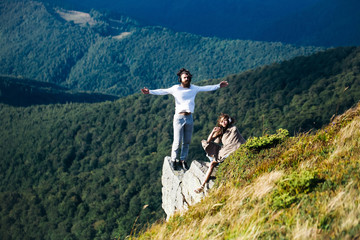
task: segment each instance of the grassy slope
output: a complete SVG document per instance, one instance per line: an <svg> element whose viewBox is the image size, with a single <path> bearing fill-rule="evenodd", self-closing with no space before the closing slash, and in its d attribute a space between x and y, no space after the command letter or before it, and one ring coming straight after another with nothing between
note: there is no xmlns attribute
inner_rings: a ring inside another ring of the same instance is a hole
<svg viewBox="0 0 360 240"><path fill-rule="evenodd" d="M360 104L337 117L327 126L314 133L307 133L292 137L275 147L255 153L248 150L244 147L240 148L222 167L217 181L217 187L200 203L192 207L183 215L179 214L175 215L167 222L155 224L144 233L140 234L139 239L266 239L274 238L293 239L353 239L359 237L360 225L359 219L360 215L359 202L360 172L359 168L360 150Z"/></svg>

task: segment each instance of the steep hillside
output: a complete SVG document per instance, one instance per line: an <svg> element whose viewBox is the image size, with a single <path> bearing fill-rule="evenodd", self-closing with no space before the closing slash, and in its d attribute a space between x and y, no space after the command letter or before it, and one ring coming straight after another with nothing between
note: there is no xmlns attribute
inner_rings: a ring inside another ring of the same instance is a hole
<svg viewBox="0 0 360 240"><path fill-rule="evenodd" d="M126 17L108 13L103 13L93 10L87 14L68 11L54 6L34 1L15 1L5 0L0 3L0 27L1 31L0 46L0 74L39 80L56 84L79 90L94 91L121 96L125 96L139 91L139 87L147 86L152 88L165 87L177 82L175 73L182 67L186 67L194 73L194 81L221 77L274 62L278 62L301 55L308 55L322 49L313 47L300 47L278 43L257 42L236 40L223 40L216 38L207 38L192 34L176 32L160 27L141 26L135 21Z"/></svg>
<svg viewBox="0 0 360 240"><path fill-rule="evenodd" d="M172 141L172 116L174 109L174 101L172 97L143 95L139 93L112 102L35 105L27 107L15 107L0 103L0 239L66 239L123 238L131 233L134 221L142 226L165 217L161 207L161 168L164 156L169 155ZM237 119L237 126L246 138L271 133L281 127L289 130L291 134L321 127L329 122L333 115L341 113L358 102L360 91L360 48L337 48L307 57L299 57L289 61L260 68L224 78L229 81L230 86L211 93L200 93L196 101L194 137L190 149L190 159L206 160L199 141L206 137L221 112L229 113ZM220 82L218 79L200 83L202 84Z"/></svg>
<svg viewBox="0 0 360 240"><path fill-rule="evenodd" d="M360 195L360 104L343 114L333 119L329 125L313 133L305 133L284 140L277 146L270 148L261 141L249 138L247 144L241 146L220 168L217 181L217 185L202 202L193 206L182 215L176 214L167 222L155 224L136 238L134 233L130 239L355 239L359 238L360 226L359 221L360 211L359 207ZM257 151L251 150L253 145L257 144ZM265 140L269 136L264 136L261 140Z"/></svg>

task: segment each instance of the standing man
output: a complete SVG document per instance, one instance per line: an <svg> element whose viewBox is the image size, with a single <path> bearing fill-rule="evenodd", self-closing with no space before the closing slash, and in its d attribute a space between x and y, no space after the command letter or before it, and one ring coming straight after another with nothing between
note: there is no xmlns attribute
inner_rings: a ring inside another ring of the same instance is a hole
<svg viewBox="0 0 360 240"><path fill-rule="evenodd" d="M171 156L171 160L170 164L173 170L176 170L175 164L176 158L179 151L179 146L181 142L182 144L180 156L180 161L183 169L186 171L188 168L186 161L189 149L189 145L191 141L193 130L193 117L192 113L194 112L195 104L195 97L198 92L213 91L223 87L229 86L227 81L223 81L218 84L214 85L202 86L198 86L191 84L190 85L192 76L190 72L182 67L177 74L180 83L179 85L175 85L167 89L150 90L146 87L141 90L143 94L161 95L165 95L170 94L174 96L175 100L175 112L173 122L174 137L172 147Z"/></svg>

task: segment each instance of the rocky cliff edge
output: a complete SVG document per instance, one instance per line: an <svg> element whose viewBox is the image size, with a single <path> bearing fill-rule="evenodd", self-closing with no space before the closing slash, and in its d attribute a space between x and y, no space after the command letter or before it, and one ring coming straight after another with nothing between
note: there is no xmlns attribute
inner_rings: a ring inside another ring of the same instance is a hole
<svg viewBox="0 0 360 240"><path fill-rule="evenodd" d="M211 178L206 185L203 192L198 194L193 191L200 186L202 181L204 180L206 172L208 168L205 162L193 160L188 171L180 170L173 171L170 165L170 157L166 156L164 160L162 172L162 207L167 215L167 220L176 212L182 212L187 211L188 207L200 201L214 185L214 175L217 169L215 168Z"/></svg>

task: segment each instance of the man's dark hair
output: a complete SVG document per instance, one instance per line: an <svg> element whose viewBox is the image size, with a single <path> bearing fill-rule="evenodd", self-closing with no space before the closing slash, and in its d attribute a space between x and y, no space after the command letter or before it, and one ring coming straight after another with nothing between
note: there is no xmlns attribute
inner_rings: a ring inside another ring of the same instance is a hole
<svg viewBox="0 0 360 240"><path fill-rule="evenodd" d="M185 73L186 74L188 75L190 82L192 78L192 75L189 70L185 69L186 68L181 68L178 72L177 74L179 82L181 82L181 75Z"/></svg>

